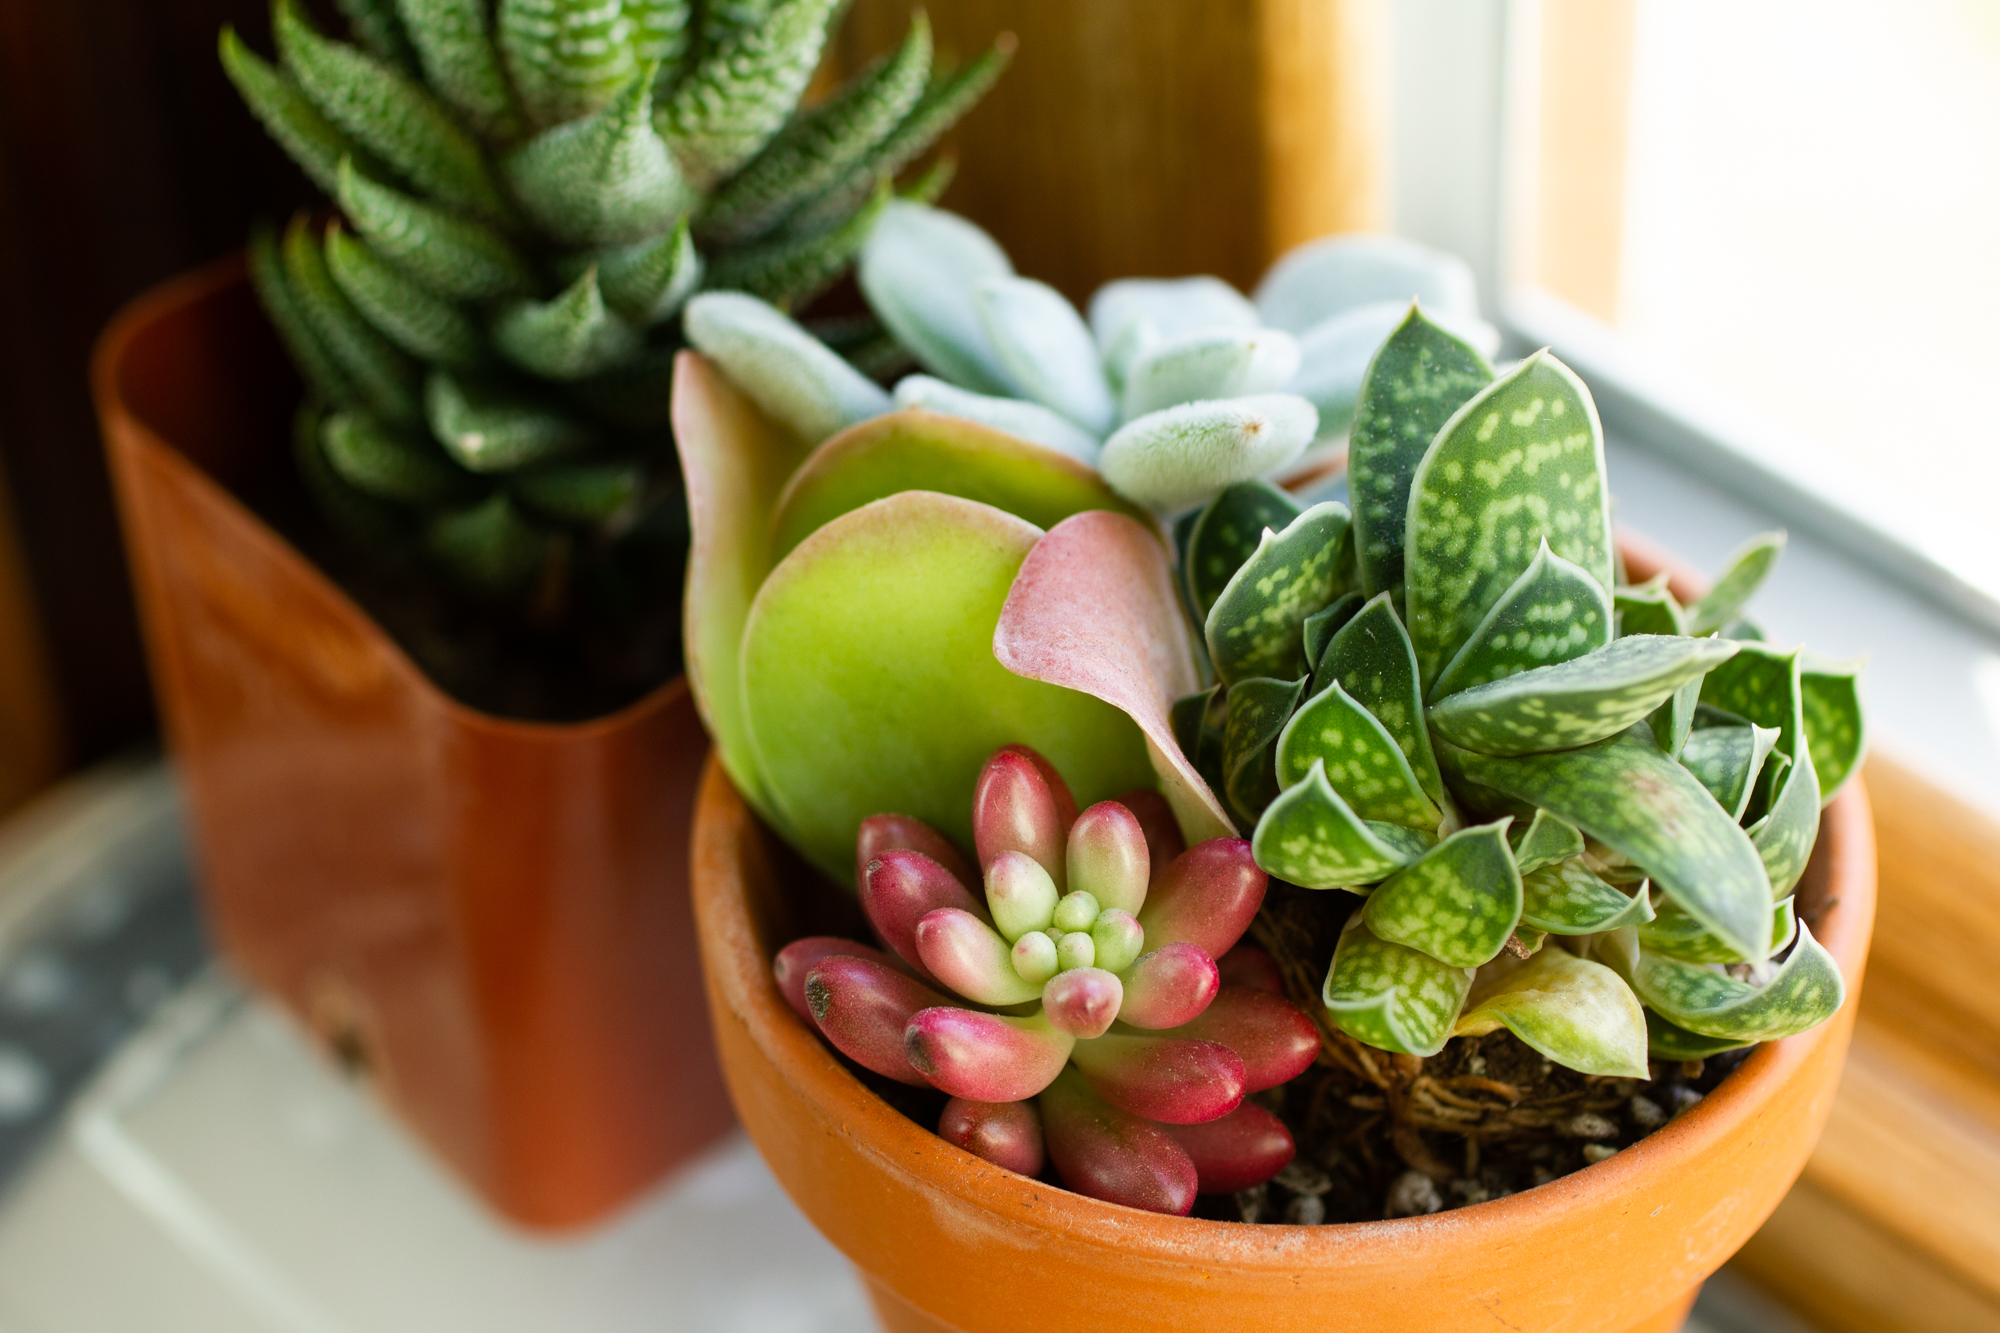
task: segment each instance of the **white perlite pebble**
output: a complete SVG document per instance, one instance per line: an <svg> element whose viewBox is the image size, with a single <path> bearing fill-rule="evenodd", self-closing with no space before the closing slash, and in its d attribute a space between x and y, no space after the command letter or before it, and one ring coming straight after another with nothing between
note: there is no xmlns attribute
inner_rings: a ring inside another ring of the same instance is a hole
<svg viewBox="0 0 2000 1333"><path fill-rule="evenodd" d="M1302 1195L1293 1198L1286 1207L1286 1221L1291 1225L1312 1226L1323 1224L1325 1218L1325 1206L1319 1195Z"/></svg>
<svg viewBox="0 0 2000 1333"><path fill-rule="evenodd" d="M1642 1095L1634 1095L1627 1106L1634 1122L1641 1128L1649 1131L1657 1128L1666 1122L1667 1118L1665 1111L1655 1102Z"/></svg>
<svg viewBox="0 0 2000 1333"><path fill-rule="evenodd" d="M1432 1214L1443 1208L1443 1201L1435 1183L1427 1175L1414 1171L1406 1171L1392 1182L1387 1197L1385 1211L1389 1218L1407 1217Z"/></svg>
<svg viewBox="0 0 2000 1333"><path fill-rule="evenodd" d="M1572 1137L1587 1139L1607 1139L1615 1137L1618 1131L1615 1123L1603 1116L1592 1112L1578 1112L1560 1125L1562 1132Z"/></svg>
<svg viewBox="0 0 2000 1333"><path fill-rule="evenodd" d="M1618 1149L1607 1145L1595 1143L1590 1143L1583 1145L1582 1154L1587 1163L1595 1164L1616 1155Z"/></svg>

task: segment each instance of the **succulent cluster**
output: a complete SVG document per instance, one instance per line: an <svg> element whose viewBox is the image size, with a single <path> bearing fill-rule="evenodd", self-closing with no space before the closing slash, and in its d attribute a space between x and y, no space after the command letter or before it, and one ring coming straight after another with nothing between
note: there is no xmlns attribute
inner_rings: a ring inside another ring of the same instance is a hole
<svg viewBox="0 0 2000 1333"><path fill-rule="evenodd" d="M980 872L975 876L951 841L919 821L887 813L863 821L856 845L857 882L864 911L889 953L846 940L815 936L789 945L774 962L781 990L838 1050L880 1075L948 1093L938 1133L989 1161L1030 1176L1040 1173L1046 1156L1069 1187L1094 1198L1185 1215L1199 1192L1231 1192L1264 1182L1292 1160L1293 1138L1274 1114L1244 1096L1290 1080L1314 1060L1321 1044L1312 1019L1281 996L1269 959L1236 944L1261 904L1267 880L1241 839L1215 839L1188 848L1160 795L1143 789L1079 812L1063 779L1033 751L1012 746L991 756L974 787L972 829Z"/></svg>
<svg viewBox="0 0 2000 1333"><path fill-rule="evenodd" d="M1739 612L1782 550L1782 533L1749 542L1700 601L1683 608L1660 578L1628 587L1612 540L1600 425L1588 390L1558 359L1541 351L1497 377L1476 350L1412 310L1372 360L1358 398L1348 473L1355 511L1333 501L1307 507L1259 482L1229 487L1184 526L1183 592L1202 625L1217 684L1176 707L1180 743L1253 835L1257 863L1286 882L1363 895L1331 961L1322 995L1330 1022L1367 1045L1421 1056L1503 1025L1551 1059L1586 1073L1645 1077L1648 1057L1691 1058L1804 1030L1832 1015L1844 995L1838 967L1794 913L1791 895L1815 842L1820 808L1856 767L1863 737L1854 670L1769 646Z"/></svg>
<svg viewBox="0 0 2000 1333"><path fill-rule="evenodd" d="M294 0L274 0L275 67L223 31L221 60L251 109L340 209L337 219L296 218L282 239L259 234L250 253L256 289L314 394L300 444L302 468L336 518L375 542L412 545L463 589L508 603L562 601L573 569L650 524L679 532L681 515L667 424L670 372L683 302L701 287L741 289L782 307L808 299L845 271L886 205L890 181L983 93L1007 58L1004 45L957 71L933 71L929 28L919 13L905 42L817 105L798 109L840 5L833 0L346 0L358 46L316 32ZM934 172L911 188L928 198L943 180Z"/></svg>

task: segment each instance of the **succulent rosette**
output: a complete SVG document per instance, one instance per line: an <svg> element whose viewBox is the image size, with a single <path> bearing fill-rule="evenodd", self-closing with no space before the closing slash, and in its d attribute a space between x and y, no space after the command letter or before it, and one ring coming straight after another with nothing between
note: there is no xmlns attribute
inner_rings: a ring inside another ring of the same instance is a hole
<svg viewBox="0 0 2000 1333"><path fill-rule="evenodd" d="M1253 949L1230 955L1262 902L1267 880L1242 839L1215 838L1187 848L1163 798L1143 788L1079 811L1063 779L1033 750L1009 746L987 760L974 790L972 819L978 875L945 837L917 820L887 813L864 820L856 843L857 884L863 909L888 954L845 940L815 937L788 945L776 958L775 973L788 999L842 1053L877 1074L950 1094L937 1128L943 1137L998 1165L1033 1176L1049 1161L1068 1187L1093 1197L1154 1211L1187 1214L1199 1193L1236 1191L1268 1180L1293 1157L1293 1138L1278 1117L1245 1095L1280 1085L1310 1066L1321 1046L1313 1020L1283 997Z"/></svg>

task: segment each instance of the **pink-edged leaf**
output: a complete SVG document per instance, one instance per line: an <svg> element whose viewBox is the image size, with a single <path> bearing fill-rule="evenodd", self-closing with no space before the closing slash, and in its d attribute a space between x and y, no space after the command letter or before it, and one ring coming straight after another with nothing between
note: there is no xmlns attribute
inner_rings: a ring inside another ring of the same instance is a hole
<svg viewBox="0 0 2000 1333"><path fill-rule="evenodd" d="M1201 1193L1231 1193L1265 1183L1292 1161L1297 1149L1290 1131L1278 1117L1255 1102L1245 1102L1229 1115L1198 1125L1165 1125L1166 1132L1183 1148L1196 1168Z"/></svg>
<svg viewBox="0 0 2000 1333"><path fill-rule="evenodd" d="M884 943L927 980L937 980L923 962L916 940L916 924L931 911L946 907L957 908L984 920L986 908L950 870L919 851L891 849L862 864L858 888L862 909Z"/></svg>
<svg viewBox="0 0 2000 1333"><path fill-rule="evenodd" d="M1150 1035L1113 1034L1077 1043L1070 1058L1100 1096L1112 1105L1136 1115L1166 1123L1193 1124L1215 1119L1235 1109L1245 1093L1244 1062L1234 1051L1214 1041Z"/></svg>
<svg viewBox="0 0 2000 1333"><path fill-rule="evenodd" d="M972 820L977 857L982 870L1006 851L1028 855L1045 869L1060 891L1066 879L1064 851L1065 839L1075 815L1075 803L1066 785L1038 755L1022 746L1008 746L994 753L981 770L974 793Z"/></svg>
<svg viewBox="0 0 2000 1333"><path fill-rule="evenodd" d="M1040 1173L1046 1155L1040 1114L1033 1103L1025 1101L998 1103L977 1102L955 1097L948 1101L937 1126L939 1136L987 1161L1030 1178Z"/></svg>
<svg viewBox="0 0 2000 1333"><path fill-rule="evenodd" d="M864 819L859 826L856 843L856 885L864 883L868 863L893 850L907 850L921 853L943 867L963 886L977 886L978 878L960 851L941 834L917 818L884 812Z"/></svg>
<svg viewBox="0 0 2000 1333"><path fill-rule="evenodd" d="M1124 977L1124 1002L1117 1017L1126 1024L1145 1029L1177 1028L1193 1020L1206 1009L1219 991L1220 979L1217 965L1211 956L1193 944L1174 942L1141 957Z"/></svg>
<svg viewBox="0 0 2000 1333"><path fill-rule="evenodd" d="M1102 1035L1120 1015L1125 989L1119 977L1101 968L1089 967L1062 972L1048 982L1043 995L1044 1012L1054 1026L1078 1038L1094 1038Z"/></svg>
<svg viewBox="0 0 2000 1333"><path fill-rule="evenodd" d="M946 907L929 912L918 921L915 931L916 947L926 969L948 989L976 1003L1000 1007L1031 1002L1041 996L1042 986L1025 981L1013 967L1010 944L980 917L960 908Z"/></svg>
<svg viewBox="0 0 2000 1333"><path fill-rule="evenodd" d="M949 1001L921 983L885 965L860 957L837 955L823 959L807 972L804 989L809 1013L825 1037L845 1055L872 1071L902 1082L919 1085L925 1081L907 1057L904 1034L913 1016Z"/></svg>
<svg viewBox="0 0 2000 1333"><path fill-rule="evenodd" d="M1173 702L1197 689L1197 677L1185 619L1176 598L1170 561L1158 534L1130 517L1101 510L1078 514L1057 524L1034 547L1016 575L995 630L994 654L1014 674L1087 693L1126 712L1146 736L1149 755L1183 831L1196 840L1235 832L1233 824L1175 740L1169 715Z"/></svg>
<svg viewBox="0 0 2000 1333"><path fill-rule="evenodd" d="M1139 822L1147 842L1151 882L1156 882L1173 860L1186 850L1186 843L1170 804L1159 792L1149 789L1136 789L1117 796L1115 800L1129 810Z"/></svg>
<svg viewBox="0 0 2000 1333"><path fill-rule="evenodd" d="M1151 889L1144 909L1138 914L1149 947L1156 948L1184 940L1219 958L1237 944L1261 905L1269 876L1256 865L1249 842L1235 838L1218 838L1199 843L1177 858Z"/></svg>
<svg viewBox="0 0 2000 1333"><path fill-rule="evenodd" d="M773 960L774 978L788 1004L805 1020L814 1022L806 1000L805 985L807 975L818 962L831 956L850 956L870 961L901 971L903 964L874 947L838 937L814 936L795 941L781 949Z"/></svg>
<svg viewBox="0 0 2000 1333"><path fill-rule="evenodd" d="M976 1101L1002 1102L1023 1100L1040 1092L1063 1070L1076 1041L1053 1026L1040 1012L1025 1018L991 1014L950 1006L923 1009L910 1017L902 1036L909 1063L934 1086L950 1095Z"/></svg>
<svg viewBox="0 0 2000 1333"><path fill-rule="evenodd" d="M1192 1210L1200 1184L1193 1160L1163 1127L1106 1103L1075 1070L1069 1070L1039 1098L1048 1154L1067 1188L1088 1197L1158 1213L1185 1216Z"/></svg>
<svg viewBox="0 0 2000 1333"><path fill-rule="evenodd" d="M1310 1016L1282 995L1235 985L1224 985L1208 1007L1192 1021L1163 1035L1218 1043L1235 1052L1243 1062L1246 1093L1281 1085L1305 1071L1317 1058L1321 1048L1320 1031Z"/></svg>
<svg viewBox="0 0 2000 1333"><path fill-rule="evenodd" d="M1137 817L1119 802L1100 802L1081 813L1069 830L1066 853L1070 889L1090 891L1102 907L1136 914L1143 905L1150 880L1150 853L1145 833Z"/></svg>
<svg viewBox="0 0 2000 1333"><path fill-rule="evenodd" d="M1284 980L1277 963L1266 951L1253 945L1239 944L1217 960L1221 984L1226 987L1243 987L1279 995L1284 994Z"/></svg>

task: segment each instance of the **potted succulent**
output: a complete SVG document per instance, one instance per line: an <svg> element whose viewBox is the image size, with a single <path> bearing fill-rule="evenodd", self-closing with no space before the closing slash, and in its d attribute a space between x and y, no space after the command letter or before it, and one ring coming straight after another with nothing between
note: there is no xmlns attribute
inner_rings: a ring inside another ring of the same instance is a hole
<svg viewBox="0 0 2000 1333"><path fill-rule="evenodd" d="M674 401L694 525L688 618L690 673L717 746L696 821L696 904L718 1041L741 1119L797 1202L858 1263L890 1328L1116 1327L1674 1329L1699 1283L1753 1231L1797 1174L1831 1103L1872 918L1873 846L1855 773L1863 738L1854 670L1767 645L1741 611L1783 543L1753 540L1708 588L1610 529L1600 427L1586 387L1545 351L1495 373L1460 307L1457 333L1424 314L1456 267L1401 246L1349 237L1288 257L1250 302L1210 280L1111 284L1083 318L956 218L894 204L862 259L863 291L928 373L870 397L801 329L735 295L698 298ZM1345 435L1351 511L1322 477L1297 494L1268 482ZM1318 330L1401 293L1342 373ZM1239 869L1246 888L1189 892L1196 853ZM1271 1087L1250 1068L1282 1072L1309 1017L1314 1059Z"/></svg>
<svg viewBox="0 0 2000 1333"><path fill-rule="evenodd" d="M224 31L221 62L251 109L337 207L252 239L247 266L232 260L143 297L103 337L94 375L166 725L189 786L212 921L227 955L376 1082L391 1105L500 1212L535 1226L570 1226L599 1216L724 1130L729 1114L705 1031L674 1017L699 1001L686 885L686 825L705 744L679 668L679 590L687 530L668 420L668 376L691 292L733 286L786 306L803 303L844 273L903 172L988 86L1007 58L1005 43L955 71L936 66L921 14L901 46L826 97L800 105L838 6L832 1L369 0L349 5L354 42L324 36L293 0L275 0L276 64ZM821 326L864 364L890 347L870 320ZM937 169L908 187L921 195L943 185Z"/></svg>

